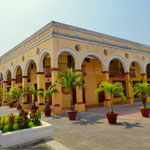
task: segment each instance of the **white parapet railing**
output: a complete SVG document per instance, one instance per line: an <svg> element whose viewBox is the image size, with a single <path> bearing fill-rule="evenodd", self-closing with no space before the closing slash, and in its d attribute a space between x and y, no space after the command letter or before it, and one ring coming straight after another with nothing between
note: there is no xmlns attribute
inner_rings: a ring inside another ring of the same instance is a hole
<svg viewBox="0 0 150 150"><path fill-rule="evenodd" d="M53 134L53 125L45 122L43 121L42 120L42 124L43 125L32 128L19 130L11 132L9 132L2 134L1 130L0 133L0 148L7 148L15 146L24 144L30 142L37 140L38 140L51 137Z"/></svg>

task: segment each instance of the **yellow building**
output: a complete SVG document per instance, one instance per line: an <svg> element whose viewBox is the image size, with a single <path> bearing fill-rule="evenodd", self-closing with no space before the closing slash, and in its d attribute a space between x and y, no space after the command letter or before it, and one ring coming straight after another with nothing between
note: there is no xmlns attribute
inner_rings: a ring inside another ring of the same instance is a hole
<svg viewBox="0 0 150 150"><path fill-rule="evenodd" d="M99 33L64 24L52 21L41 29L22 42L0 57L0 85L3 89L4 92L9 91L13 86L17 85L21 87L27 88L27 85L33 84L37 89L42 88L47 89L52 84L56 82L56 76L59 71L66 71L68 67L72 67L76 72L82 72L85 77L85 88L81 89L77 88L73 90L75 108L80 111L84 111L86 107L93 105L98 105L105 106L109 105L110 99L108 95L102 92L99 97L96 96L95 91L101 81L108 81L112 83L117 82L122 83L127 100L128 103L133 104L137 97L133 97L132 88L136 82L150 82L150 46L145 45L130 41ZM60 114L62 109L68 107L70 102L69 100L69 96L61 86L57 84L57 89L62 92L52 94L52 106L54 114ZM22 102L23 108L27 108L32 101L32 96L29 94L23 97ZM44 110L45 98L37 97L37 102L35 103L39 106L40 110ZM115 96L114 95L113 100L114 103L120 102L120 98ZM7 100L3 99L3 104L4 106Z"/></svg>

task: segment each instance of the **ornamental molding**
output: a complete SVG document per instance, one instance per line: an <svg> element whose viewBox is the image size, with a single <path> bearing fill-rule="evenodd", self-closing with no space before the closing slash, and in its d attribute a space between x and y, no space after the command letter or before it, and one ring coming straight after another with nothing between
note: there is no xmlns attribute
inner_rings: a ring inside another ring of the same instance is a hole
<svg viewBox="0 0 150 150"><path fill-rule="evenodd" d="M85 39L77 37L72 37L68 35L64 34L62 34L55 32L51 32L53 33L50 33L40 39L27 47L24 48L18 52L14 54L12 54L12 55L1 62L0 61L0 65L1 65L20 55L25 52L29 50L35 46L36 46L41 43L53 37L61 38L71 40L82 42L95 45L107 47L112 48L118 49L126 52L128 51L129 52L133 52L139 54L143 54L148 55L146 54L150 55L150 52L142 51L141 51L134 49L123 48L116 45L112 45L110 44L109 46L109 43L103 43L99 41L94 41L87 39ZM0 59L4 58L6 55L7 54L11 52L16 51L12 49L13 50L8 51L7 53L0 57Z"/></svg>

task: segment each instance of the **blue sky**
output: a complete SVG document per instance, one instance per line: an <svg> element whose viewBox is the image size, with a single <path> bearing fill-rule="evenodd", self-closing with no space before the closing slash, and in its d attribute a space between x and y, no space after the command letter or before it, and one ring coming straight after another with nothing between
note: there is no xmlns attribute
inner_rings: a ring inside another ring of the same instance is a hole
<svg viewBox="0 0 150 150"><path fill-rule="evenodd" d="M76 26L107 34L141 43L148 45L150 45L150 0L0 0L0 56L15 46L35 32L48 23L53 20L56 21Z"/></svg>

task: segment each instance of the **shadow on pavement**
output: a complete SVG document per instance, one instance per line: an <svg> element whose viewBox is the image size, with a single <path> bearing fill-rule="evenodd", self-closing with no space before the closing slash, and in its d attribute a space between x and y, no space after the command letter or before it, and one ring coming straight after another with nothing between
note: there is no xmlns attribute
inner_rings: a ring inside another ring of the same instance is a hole
<svg viewBox="0 0 150 150"><path fill-rule="evenodd" d="M128 129L130 128L137 127L144 127L141 125L142 124L138 122L134 123L124 122L120 122L122 123L117 123L114 125L119 126L123 126Z"/></svg>
<svg viewBox="0 0 150 150"><path fill-rule="evenodd" d="M106 117L102 115L98 115L84 114L79 114L76 121L73 122L73 124L87 125L102 124L104 123L99 121L106 118Z"/></svg>
<svg viewBox="0 0 150 150"><path fill-rule="evenodd" d="M85 120L81 119L79 119L74 122L72 123L74 124L87 125L101 124L102 124L102 122L95 120L87 120L83 119Z"/></svg>

